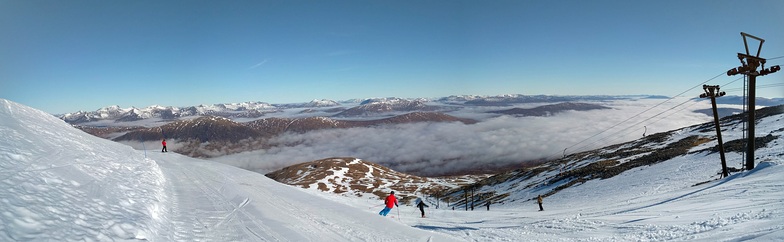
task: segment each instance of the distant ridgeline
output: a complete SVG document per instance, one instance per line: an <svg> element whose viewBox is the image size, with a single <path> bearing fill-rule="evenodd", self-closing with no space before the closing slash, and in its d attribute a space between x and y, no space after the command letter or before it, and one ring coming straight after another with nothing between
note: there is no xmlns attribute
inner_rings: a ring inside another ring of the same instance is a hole
<svg viewBox="0 0 784 242"><path fill-rule="evenodd" d="M411 99L395 98L378 98L337 102L329 100L314 100L307 103L285 104L271 104L263 102L251 102L205 105L183 107L161 106L152 106L145 108L122 108L118 106L105 107L91 112L82 111L55 116L71 124L79 124L93 126L114 126L111 122L117 123L138 121L148 119L157 119L161 121L172 121L189 117L210 116L216 116L234 119L254 119L274 114L289 112L296 114L314 114L311 116L321 116L345 118L357 118L390 116L399 115L406 112L449 112L458 110L464 107L474 107L479 106L498 107L511 106L521 104L532 104L594 102L635 99L667 99L663 96L576 96L516 95L484 96L463 95L446 97L431 100L422 98ZM569 110L569 107L563 107L553 106L540 109L556 109ZM586 107L571 107L571 111ZM542 114L531 114L535 116Z"/></svg>

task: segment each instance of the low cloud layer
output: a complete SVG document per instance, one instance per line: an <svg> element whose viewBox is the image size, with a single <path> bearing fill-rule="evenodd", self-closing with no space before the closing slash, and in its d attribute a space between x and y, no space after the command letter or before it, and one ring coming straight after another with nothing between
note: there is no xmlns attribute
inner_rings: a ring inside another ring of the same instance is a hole
<svg viewBox="0 0 784 242"><path fill-rule="evenodd" d="M501 116L486 119L476 124L468 125L460 123L418 123L369 128L334 129L298 134L287 134L271 140L277 147L266 150L249 152L214 158L213 160L260 172L269 172L291 165L331 157L355 157L384 165L399 171L422 175L440 175L477 169L512 166L528 161L560 157L564 149L568 147L567 153L598 148L617 143L641 138L645 128L648 134L667 131L695 124L712 121L711 117L690 111L710 107L708 102L695 103L676 99L642 114L639 113L663 101L661 100L620 101L602 104L613 109L582 112L571 111L548 117L523 117Z"/></svg>

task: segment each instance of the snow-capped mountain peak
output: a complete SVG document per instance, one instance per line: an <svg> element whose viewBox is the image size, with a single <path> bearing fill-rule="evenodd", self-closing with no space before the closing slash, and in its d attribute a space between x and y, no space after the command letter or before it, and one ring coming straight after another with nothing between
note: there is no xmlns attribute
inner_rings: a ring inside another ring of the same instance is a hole
<svg viewBox="0 0 784 242"><path fill-rule="evenodd" d="M241 103L234 103L203 105L184 107L178 107L154 105L143 108L129 107L131 108L122 108L116 105L105 107L92 112L79 111L58 116L65 121L72 124L76 124L96 121L107 120L119 122L158 118L164 120L171 120L184 117L201 116L206 116L210 115L228 117L258 117L267 112L277 112L278 108L268 103L262 102L243 102Z"/></svg>
<svg viewBox="0 0 784 242"><path fill-rule="evenodd" d="M339 106L340 104L335 101L331 100L323 99L315 99L305 105L308 107L328 107Z"/></svg>

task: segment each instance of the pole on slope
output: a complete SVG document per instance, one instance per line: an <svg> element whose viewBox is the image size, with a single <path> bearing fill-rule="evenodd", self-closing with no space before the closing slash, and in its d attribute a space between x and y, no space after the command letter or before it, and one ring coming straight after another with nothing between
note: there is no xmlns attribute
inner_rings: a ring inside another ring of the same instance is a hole
<svg viewBox="0 0 784 242"><path fill-rule="evenodd" d="M144 152L144 156L146 160L147 156L145 144L143 138L140 137L140 141L142 144Z"/></svg>
<svg viewBox="0 0 784 242"><path fill-rule="evenodd" d="M714 119L714 123L716 128L718 143L720 154L722 169L722 174L724 178L728 177L728 171L726 163L725 155L725 151L723 145L720 126L718 114L717 110L716 97L720 97L725 95L725 92L719 92L720 87L717 85L715 86L703 85L704 93L699 96L702 98L710 98L711 100Z"/></svg>
<svg viewBox="0 0 784 242"><path fill-rule="evenodd" d="M139 140L142 142L144 153L144 157L147 158L146 148L143 140Z"/></svg>
<svg viewBox="0 0 784 242"><path fill-rule="evenodd" d="M746 148L746 170L751 170L754 168L755 134L755 113L756 109L755 105L755 87L756 77L765 75L779 71L781 69L779 65L773 66L767 70L764 66L766 59L759 57L764 39L742 32L741 31L746 53L746 54L738 53L738 58L742 65L739 67L731 69L727 72L727 76L742 74L749 77L748 90L748 97L747 106L749 107L747 113L748 118L746 123L748 123ZM747 38L755 39L759 41L759 46L756 55L752 56L749 51L749 48ZM757 70L758 66L762 68L758 72Z"/></svg>
<svg viewBox="0 0 784 242"><path fill-rule="evenodd" d="M465 211L468 211L468 188L466 187L464 187L464 197L465 207Z"/></svg>

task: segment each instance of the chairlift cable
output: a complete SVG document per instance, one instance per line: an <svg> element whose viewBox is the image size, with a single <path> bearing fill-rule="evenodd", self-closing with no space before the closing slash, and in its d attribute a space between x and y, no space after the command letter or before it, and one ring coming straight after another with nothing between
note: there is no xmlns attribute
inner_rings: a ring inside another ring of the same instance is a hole
<svg viewBox="0 0 784 242"><path fill-rule="evenodd" d="M637 114L630 117L625 120L589 137L575 143L563 150L571 149L578 153L583 148L589 147L601 141L608 139L610 136L598 140L587 144L585 142L611 130L623 124L628 122L632 119L641 115L688 92L705 84L727 73L723 72L682 92ZM614 135L637 126L640 124L650 120L672 110L677 107L683 105L688 102L692 101L691 99L674 106L655 115L619 131L611 134ZM655 123L664 118L669 117L674 114L682 111L700 102L696 101L690 105L663 117L649 124ZM758 86L758 88L767 88L784 86L782 83L775 83L766 85ZM555 157L564 156L560 154L554 154L545 158L550 161ZM745 78L745 74L744 77L738 78L723 85L726 86ZM766 60L771 60L784 58L784 56L779 56L777 57L769 58ZM745 99L746 84L744 80L744 101ZM737 89L733 88L724 90L728 91L734 91ZM581 149L572 149L576 147ZM618 138L616 136L613 140ZM745 105L744 110L745 112Z"/></svg>
<svg viewBox="0 0 784 242"><path fill-rule="evenodd" d="M579 147L580 148L585 148L593 146L598 143L602 141L608 141L603 143L608 143L616 140L624 136L618 134L624 131L628 130L632 128L637 127L645 122L662 115L673 110L678 107L683 105L694 100L690 99L667 109L644 120L638 122L614 133L606 137L590 143ZM701 102L699 101L695 101L689 105L662 117L654 121L649 123L645 123L645 126L653 124L658 122L665 118L669 117ZM725 86L733 83L739 80L743 79L743 77L739 77L732 81L725 84ZM625 135L631 134L629 131ZM610 137L615 137L611 139Z"/></svg>
<svg viewBox="0 0 784 242"><path fill-rule="evenodd" d="M586 141L602 134L614 128L627 122L632 119L641 115L661 105L674 99L675 98L680 96L696 88L700 87L706 83L726 74L726 72L723 72L686 90L680 93L673 96L668 99L649 108L637 114L630 117L625 120L606 129L598 133L580 141L566 148L568 149L572 148ZM551 157L557 157L557 155L548 156L548 160Z"/></svg>
<svg viewBox="0 0 784 242"><path fill-rule="evenodd" d="M784 58L784 56L777 56L779 57L768 58L765 60L772 60L777 59Z"/></svg>
<svg viewBox="0 0 784 242"><path fill-rule="evenodd" d="M579 148L587 148L604 141L608 141L613 141L620 138L625 136L619 134L630 129L637 127L645 122L662 115L672 110L689 102L692 102L692 104L681 109L668 115L662 116L659 120L650 123L646 123L646 126L657 122L662 119L669 117L674 114L679 112L686 108L690 107L700 102L692 100L694 99L690 99L685 101L659 113L636 123L618 131L593 142L584 145ZM625 135L631 134L631 132L626 132ZM609 143L605 142L603 143Z"/></svg>
<svg viewBox="0 0 784 242"><path fill-rule="evenodd" d="M632 119L641 115L661 105L674 99L675 98L680 96L688 92L705 84L706 83L726 74L727 73L723 72L686 90L678 94L673 96L668 99L649 108L637 114L630 117L625 120L606 129L598 133L580 141L566 148L568 149L572 148L586 141L602 134L614 128L627 122ZM547 156L549 160L551 156L552 157L556 157L556 155Z"/></svg>

